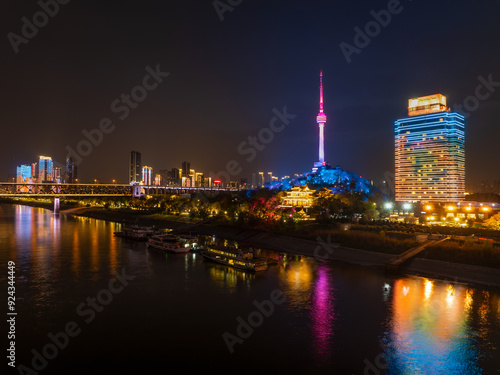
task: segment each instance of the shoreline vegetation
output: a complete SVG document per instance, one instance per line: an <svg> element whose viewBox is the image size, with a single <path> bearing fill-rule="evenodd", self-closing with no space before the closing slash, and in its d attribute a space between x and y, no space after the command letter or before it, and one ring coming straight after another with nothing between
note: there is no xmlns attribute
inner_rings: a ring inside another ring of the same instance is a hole
<svg viewBox="0 0 500 375"><path fill-rule="evenodd" d="M429 246L402 267L399 272L405 274L411 274L425 277L442 278L491 286L500 287L500 232L493 230L482 231L477 229L467 228L458 232L452 228L435 228L393 223L380 223L373 225L339 222L325 222L309 220L276 226L261 222L242 223L237 221L229 221L217 215L210 223L204 223L192 228L192 234L214 235L241 243L242 245L308 256L361 266L366 266L383 270L385 263L394 256L419 245L416 235L439 234L451 236L449 240ZM162 229L168 228L174 230L185 229L204 220L187 214L167 214L156 209L146 209L98 207L87 205L82 207L76 202L62 202L60 213L91 218L125 224L135 224L143 226L155 226ZM52 203L34 200L24 201L9 199L1 199L0 203L21 204L53 210Z"/></svg>

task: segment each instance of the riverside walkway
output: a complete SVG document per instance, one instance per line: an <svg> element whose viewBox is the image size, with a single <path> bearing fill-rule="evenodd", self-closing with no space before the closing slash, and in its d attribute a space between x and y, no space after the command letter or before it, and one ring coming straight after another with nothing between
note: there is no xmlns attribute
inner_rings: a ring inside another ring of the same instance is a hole
<svg viewBox="0 0 500 375"><path fill-rule="evenodd" d="M451 237L446 237L438 240L429 240L419 246L409 249L401 254L397 255L385 263L386 270L391 271L397 271L402 264L414 257L426 248L427 246L437 244L446 241Z"/></svg>

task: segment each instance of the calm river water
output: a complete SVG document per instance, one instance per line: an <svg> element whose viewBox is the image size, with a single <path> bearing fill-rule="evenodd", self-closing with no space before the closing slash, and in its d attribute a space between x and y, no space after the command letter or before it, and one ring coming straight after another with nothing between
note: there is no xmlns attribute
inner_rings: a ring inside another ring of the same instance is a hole
<svg viewBox="0 0 500 375"><path fill-rule="evenodd" d="M8 373L73 374L144 374L215 370L219 373L350 374L500 374L500 290L416 277L393 277L371 270L320 262L308 257L261 251L269 256L279 258L279 264L261 273L251 274L204 261L198 253L167 254L148 248L144 242L136 242L112 236L121 225L92 219L56 216L50 211L24 206L0 205L0 223L2 296L7 296L8 261L15 261L15 325L4 324L4 353L9 353L8 329L15 334L15 366L25 365L23 373L8 366L9 360L4 354L2 368ZM2 298L4 314L8 312L7 298Z"/></svg>

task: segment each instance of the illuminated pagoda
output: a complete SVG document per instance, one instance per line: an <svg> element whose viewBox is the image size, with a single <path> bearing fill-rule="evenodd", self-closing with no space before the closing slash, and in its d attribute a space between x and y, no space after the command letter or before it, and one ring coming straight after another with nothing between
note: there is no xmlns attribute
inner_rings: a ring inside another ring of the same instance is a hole
<svg viewBox="0 0 500 375"><path fill-rule="evenodd" d="M446 97L440 94L409 99L408 112L408 117L396 120L394 124L395 128L395 187L396 201L405 202L454 202L464 200L465 194L465 167L464 116L451 111L446 105Z"/></svg>
<svg viewBox="0 0 500 375"><path fill-rule="evenodd" d="M315 190L309 189L307 185L303 186L297 186L292 188L288 191L286 191L286 195L283 199L282 204L279 206L283 208L292 207L299 207L308 208L313 205L316 199L313 194L314 194Z"/></svg>

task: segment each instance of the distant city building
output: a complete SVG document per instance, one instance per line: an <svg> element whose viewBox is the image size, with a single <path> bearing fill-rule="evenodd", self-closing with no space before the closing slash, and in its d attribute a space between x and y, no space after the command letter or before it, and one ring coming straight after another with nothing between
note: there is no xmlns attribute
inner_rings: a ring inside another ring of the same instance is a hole
<svg viewBox="0 0 500 375"><path fill-rule="evenodd" d="M39 157L38 168L38 178L39 182L49 182L53 181L53 162L51 158L52 157L41 156Z"/></svg>
<svg viewBox="0 0 500 375"><path fill-rule="evenodd" d="M152 167L146 166L145 165L142 169L142 181L144 185L149 186L153 185L152 182Z"/></svg>
<svg viewBox="0 0 500 375"><path fill-rule="evenodd" d="M53 169L51 181L59 183L61 183L61 168L59 167L54 167Z"/></svg>
<svg viewBox="0 0 500 375"><path fill-rule="evenodd" d="M21 165L17 167L16 178L16 182L21 183L25 183L32 182L32 170L31 165Z"/></svg>
<svg viewBox="0 0 500 375"><path fill-rule="evenodd" d="M181 184L181 171L177 168L172 168L172 170L168 171L167 172L167 185L170 186L180 186Z"/></svg>
<svg viewBox="0 0 500 375"><path fill-rule="evenodd" d="M395 120L395 201L405 202L426 201L456 202L464 199L465 191L465 163L464 116L446 109L446 97L440 94L409 99L408 113L409 117Z"/></svg>
<svg viewBox="0 0 500 375"><path fill-rule="evenodd" d="M39 163L35 162L31 164L31 178L34 183L38 182L38 164Z"/></svg>
<svg viewBox="0 0 500 375"><path fill-rule="evenodd" d="M203 187L204 185L204 174L200 172L196 172L198 173L195 173L195 186L198 187Z"/></svg>
<svg viewBox="0 0 500 375"><path fill-rule="evenodd" d="M66 183L76 183L77 177L77 166L74 159L70 156L69 155L66 159Z"/></svg>
<svg viewBox="0 0 500 375"><path fill-rule="evenodd" d="M142 166L141 157L141 153L136 151L132 151L130 155L129 166L129 183L135 182L139 183L141 180Z"/></svg>
<svg viewBox="0 0 500 375"><path fill-rule="evenodd" d="M186 161L185 160L182 164L182 177L188 177L190 174L190 163Z"/></svg>
<svg viewBox="0 0 500 375"><path fill-rule="evenodd" d="M155 177L155 183L153 183L157 186L160 186L161 184L161 176L160 174L156 174Z"/></svg>

